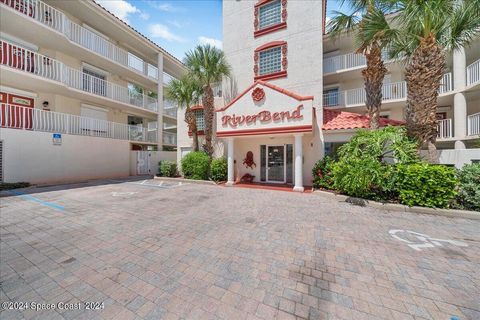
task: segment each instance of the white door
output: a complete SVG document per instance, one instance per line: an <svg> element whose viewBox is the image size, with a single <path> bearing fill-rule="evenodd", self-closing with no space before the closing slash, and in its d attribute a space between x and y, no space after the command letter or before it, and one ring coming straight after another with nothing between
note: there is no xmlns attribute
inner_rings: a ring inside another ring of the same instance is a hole
<svg viewBox="0 0 480 320"><path fill-rule="evenodd" d="M137 151L137 174L140 175L150 174L150 152L148 151Z"/></svg>

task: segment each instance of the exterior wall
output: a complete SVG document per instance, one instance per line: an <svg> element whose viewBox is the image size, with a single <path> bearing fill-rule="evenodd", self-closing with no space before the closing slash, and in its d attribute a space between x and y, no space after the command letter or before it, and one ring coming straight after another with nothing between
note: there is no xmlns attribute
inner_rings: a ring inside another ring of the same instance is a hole
<svg viewBox="0 0 480 320"><path fill-rule="evenodd" d="M0 132L1 138L4 142L4 182L17 182L24 181L32 183L49 183L77 181L92 179L130 176L130 146L128 141L80 136L62 134L62 145L52 145L52 133L25 131L27 130L7 129L1 128Z"/></svg>
<svg viewBox="0 0 480 320"><path fill-rule="evenodd" d="M262 45L274 41L286 41L288 46L287 56L288 60L287 77L268 81L274 84L302 95L313 95L317 106L322 100L322 41L313 41L322 38L322 6L317 3L291 0L287 2L287 25L286 29L281 30L254 38L254 6L257 1L223 1L223 32L224 36L223 47L227 58L232 67L233 77L239 92L243 91L254 82L254 50Z"/></svg>
<svg viewBox="0 0 480 320"><path fill-rule="evenodd" d="M480 160L480 148L475 148L473 149L469 149L457 150L453 149L443 150L438 150L439 158L439 163L449 165L455 165L456 168L460 169L466 164L470 164L474 161L479 162ZM427 152L422 150L422 154L427 158Z"/></svg>

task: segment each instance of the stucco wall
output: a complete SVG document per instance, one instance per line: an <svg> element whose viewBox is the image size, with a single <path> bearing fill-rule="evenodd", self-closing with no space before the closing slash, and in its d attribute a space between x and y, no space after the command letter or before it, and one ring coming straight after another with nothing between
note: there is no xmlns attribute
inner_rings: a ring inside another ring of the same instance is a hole
<svg viewBox="0 0 480 320"><path fill-rule="evenodd" d="M35 132L13 129L0 129L0 136L4 144L4 182L15 182L24 181L32 183L48 183L74 181L78 181L90 179L120 177L129 176L130 172L129 141L100 138L96 138L62 134L62 145L52 145L52 133Z"/></svg>

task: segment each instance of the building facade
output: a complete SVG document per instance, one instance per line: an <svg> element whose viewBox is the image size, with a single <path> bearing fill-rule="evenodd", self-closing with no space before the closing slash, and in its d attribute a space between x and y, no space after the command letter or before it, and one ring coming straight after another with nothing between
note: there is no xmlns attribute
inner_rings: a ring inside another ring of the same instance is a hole
<svg viewBox="0 0 480 320"><path fill-rule="evenodd" d="M132 158L132 151L155 150L159 153L176 150L177 108L163 98L163 88L174 77L180 76L185 70L182 63L93 1L27 0L0 0L0 78L2 170L2 180L6 182L24 181L33 182L46 182L122 176L139 173L156 173L156 169L145 172L135 166L139 163L143 163L145 159Z"/></svg>
<svg viewBox="0 0 480 320"><path fill-rule="evenodd" d="M365 93L361 71L366 65L364 57L355 53L353 37L345 35L334 41L324 34L323 22L324 6L314 1L265 0L251 1L223 1L223 17L224 51L232 69L231 79L224 81L221 90L216 90L216 156L226 156L228 160L228 185L244 181L291 184L294 190L300 191L312 183L311 170L315 162L327 154L334 153L338 147L348 141L357 129L369 127L369 121L365 114ZM480 131L480 41L476 41L471 47L448 56L448 67L443 78L439 97L438 120L438 145L441 163L459 166L480 159L478 140ZM406 96L406 84L404 80L404 65L400 62L387 62L388 73L384 82L381 126L403 124ZM178 161L191 150L191 142L186 125L179 125ZM203 125L202 107L197 105L196 110L201 129Z"/></svg>

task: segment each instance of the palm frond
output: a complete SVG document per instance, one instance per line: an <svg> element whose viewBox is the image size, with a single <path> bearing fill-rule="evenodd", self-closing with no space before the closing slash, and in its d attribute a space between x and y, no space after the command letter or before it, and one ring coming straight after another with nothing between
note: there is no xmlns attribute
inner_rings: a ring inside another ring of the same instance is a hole
<svg viewBox="0 0 480 320"><path fill-rule="evenodd" d="M195 77L202 85L206 86L216 82L220 82L223 77L229 77L231 70L231 68L227 61L223 51L213 46L206 44L208 45L199 45L194 49L186 53L184 62L190 72L191 76Z"/></svg>

